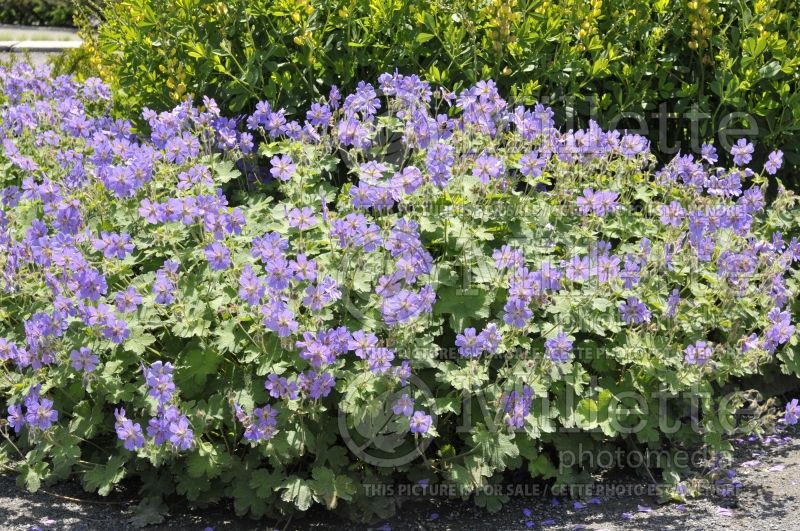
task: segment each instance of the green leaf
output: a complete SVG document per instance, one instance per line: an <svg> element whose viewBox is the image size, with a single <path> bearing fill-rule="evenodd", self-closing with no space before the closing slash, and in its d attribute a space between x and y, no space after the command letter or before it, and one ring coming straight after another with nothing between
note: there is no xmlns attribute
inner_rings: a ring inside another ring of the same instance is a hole
<svg viewBox="0 0 800 531"><path fill-rule="evenodd" d="M70 434L66 432L62 432L58 437L51 452L54 478L59 479L67 479L70 475L72 471L72 467L79 461L81 456L80 443L80 439L74 435Z"/></svg>
<svg viewBox="0 0 800 531"><path fill-rule="evenodd" d="M490 432L480 428L472 437L474 444L480 448L483 456L487 463L499 471L504 471L508 463L508 458L515 458L519 456L519 450L515 444L513 436L500 432Z"/></svg>
<svg viewBox="0 0 800 531"><path fill-rule="evenodd" d="M241 172L236 168L234 162L227 160L219 162L214 162L212 165L214 172L214 181L219 184L224 184L241 176Z"/></svg>
<svg viewBox="0 0 800 531"><path fill-rule="evenodd" d="M775 356L782 362L780 366L783 373L800 377L800 346L793 346L790 348L787 347L780 350Z"/></svg>
<svg viewBox="0 0 800 531"><path fill-rule="evenodd" d="M176 383L181 390L185 392L187 396L193 396L202 391L207 379L209 375L216 373L217 368L222 358L219 352L212 349L204 349L198 343L194 343L182 351L178 358L178 367L176 371Z"/></svg>
<svg viewBox="0 0 800 531"><path fill-rule="evenodd" d="M575 416L579 428L586 430L590 430L598 427L598 406L596 401L590 398L584 398L579 403L575 412Z"/></svg>
<svg viewBox="0 0 800 531"><path fill-rule="evenodd" d="M283 476L281 473L261 468L253 471L249 484L250 488L254 490L256 496L262 499L266 499L271 497L276 489L281 485L281 480Z"/></svg>
<svg viewBox="0 0 800 531"><path fill-rule="evenodd" d="M123 347L130 352L141 355L145 352L147 347L156 341L156 337L143 331L141 327L132 327L130 337L123 343Z"/></svg>
<svg viewBox="0 0 800 531"><path fill-rule="evenodd" d="M168 511L167 507L160 496L148 496L135 506L133 515L129 519L129 523L136 528L142 528L151 525L159 524L163 522Z"/></svg>
<svg viewBox="0 0 800 531"><path fill-rule="evenodd" d="M309 509L313 500L313 492L307 481L301 479L296 476L291 476L282 483L279 488L284 491L280 498L286 502L291 503L301 511L305 511Z"/></svg>
<svg viewBox="0 0 800 531"><path fill-rule="evenodd" d="M490 513L498 513L510 499L509 495L504 494L499 488L497 492L488 489L479 491L475 495L475 503L478 507L482 507Z"/></svg>
<svg viewBox="0 0 800 531"><path fill-rule="evenodd" d="M558 471L545 454L540 454L528 462L528 469L532 477L541 477L544 479L554 478L558 475Z"/></svg>
<svg viewBox="0 0 800 531"><path fill-rule="evenodd" d="M220 472L219 463L219 456L217 450L209 443L204 442L199 446L198 450L189 455L186 462L188 476L195 478L199 478L205 476L211 478L218 476Z"/></svg>
<svg viewBox="0 0 800 531"><path fill-rule="evenodd" d="M434 306L434 315L450 315L450 323L454 330L460 332L476 320L488 318L490 306L493 299L485 290L478 287L464 289L457 287L445 286L437 292L437 301Z"/></svg>
<svg viewBox="0 0 800 531"><path fill-rule="evenodd" d="M47 463L39 461L41 462L30 463L26 462L20 467L19 474L17 478L17 484L31 492L35 492L39 490L42 480L47 476Z"/></svg>
<svg viewBox="0 0 800 531"><path fill-rule="evenodd" d="M315 498L325 503L328 509L332 510L336 508L339 498L349 501L352 500L352 496L357 490L353 482L348 476L342 475L336 476L332 470L324 467L315 467L312 472L313 480L310 482L314 492Z"/></svg>
<svg viewBox="0 0 800 531"><path fill-rule="evenodd" d="M95 491L102 496L107 496L118 482L125 476L125 472L124 465L127 458L120 456L112 456L105 465L97 465L83 475L84 488L88 491Z"/></svg>

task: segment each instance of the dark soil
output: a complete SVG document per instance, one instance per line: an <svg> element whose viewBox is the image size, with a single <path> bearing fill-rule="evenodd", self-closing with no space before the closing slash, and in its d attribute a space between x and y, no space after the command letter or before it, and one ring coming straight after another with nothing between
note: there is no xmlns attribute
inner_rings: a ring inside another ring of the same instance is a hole
<svg viewBox="0 0 800 531"><path fill-rule="evenodd" d="M446 530L461 531L534 529L651 530L760 530L800 531L800 431L792 430L763 442L742 440L737 441L734 463L730 467L737 471L736 479L742 483L736 494L724 497L714 494L691 500L684 504L658 504L646 482L628 474L612 479L617 486L614 494L583 500L584 507L576 507L573 501L562 498L556 506L551 497L528 490L520 492L498 513L490 514L475 507L473 503L436 498L410 501L403 504L396 517L372 527L357 525L336 519L322 511L311 512L306 518L287 521L256 521L237 518L229 507L181 512L175 506L162 524L151 526L146 529L193 530L262 530L266 529L329 530L349 529L378 530ZM32 494L18 488L12 477L0 476L0 530L85 530L100 531L133 529L129 522L136 492L117 491L105 499L85 493L78 485L69 483L47 488Z"/></svg>

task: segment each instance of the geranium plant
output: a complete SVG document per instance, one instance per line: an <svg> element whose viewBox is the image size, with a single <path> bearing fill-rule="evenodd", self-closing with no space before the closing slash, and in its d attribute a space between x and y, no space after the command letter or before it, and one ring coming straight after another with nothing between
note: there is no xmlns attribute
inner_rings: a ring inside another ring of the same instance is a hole
<svg viewBox="0 0 800 531"><path fill-rule="evenodd" d="M199 505L231 498L238 514L275 515L320 504L366 518L390 514L393 499L374 495L369 486L402 481L440 483L492 510L509 497L500 488L505 472L525 467L531 476L569 485L586 480L596 464L584 457L623 443L631 450L707 447L716 453L731 450L726 436L736 430L761 434L773 417L766 402L738 423L735 411L754 402L739 381L775 365L799 373L791 304L797 289L797 197L782 189L767 208L765 175L750 168L746 142L736 148L737 167L717 168L714 147L705 145L701 158L683 154L658 170L644 137L596 128L560 133L548 108L511 107L488 80L453 95L412 75L386 74L343 98L336 89L296 119L262 101L252 116L225 119L210 99L162 113L144 112L150 131L133 133L128 122L110 117L110 91L97 80L50 79L46 68L20 65L0 72L3 89L0 336L0 404L7 410L0 455L19 470L21 483L34 490L43 482L78 476L87 489L107 494L127 476L142 481L143 509L157 508L161 497L176 493ZM666 489L678 486L687 470L668 460L661 464ZM767 173L781 165L776 152Z"/></svg>

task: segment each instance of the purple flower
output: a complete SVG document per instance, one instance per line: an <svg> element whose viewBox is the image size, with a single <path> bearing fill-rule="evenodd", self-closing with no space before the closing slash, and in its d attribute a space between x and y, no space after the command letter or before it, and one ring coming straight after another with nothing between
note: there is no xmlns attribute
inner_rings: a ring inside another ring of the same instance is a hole
<svg viewBox="0 0 800 531"><path fill-rule="evenodd" d="M155 295L155 302L158 304L171 304L175 299L175 286L171 279L165 274L163 270L156 271L156 278L152 286L152 291Z"/></svg>
<svg viewBox="0 0 800 531"><path fill-rule="evenodd" d="M793 399L793 400L786 404L784 419L785 424L790 425L796 425L800 416L800 405L797 398Z"/></svg>
<svg viewBox="0 0 800 531"><path fill-rule="evenodd" d="M777 150L770 153L767 161L764 166L767 173L771 175L776 174L781 167L783 163L783 153L781 150Z"/></svg>
<svg viewBox="0 0 800 531"><path fill-rule="evenodd" d="M454 156L455 150L453 146L440 141L428 149L426 163L431 179L435 186L444 189L452 176L452 167L455 160Z"/></svg>
<svg viewBox="0 0 800 531"><path fill-rule="evenodd" d="M432 417L421 411L415 411L409 420L410 432L416 434L424 434L428 432L432 423Z"/></svg>
<svg viewBox="0 0 800 531"><path fill-rule="evenodd" d="M149 199L144 198L140 203L140 206L138 212L141 217L150 224L156 224L160 221L162 214L161 215L162 209L160 204L151 202Z"/></svg>
<svg viewBox="0 0 800 531"><path fill-rule="evenodd" d="M273 177L283 181L289 181L293 175L296 169L296 167L291 158L287 155L281 155L280 157L274 156L270 161L272 167L270 172Z"/></svg>
<svg viewBox="0 0 800 531"><path fill-rule="evenodd" d="M179 414L176 408L170 407L163 415L151 418L148 423L147 434L153 441L156 445L161 445L168 441L170 436L169 428L170 418L177 418Z"/></svg>
<svg viewBox="0 0 800 531"><path fill-rule="evenodd" d="M181 450L187 450L191 448L193 441L193 432L190 427L188 420L185 416L182 416L169 424L169 429L170 435L169 440L173 445Z"/></svg>
<svg viewBox="0 0 800 531"><path fill-rule="evenodd" d="M591 277L592 271L590 260L588 256L581 257L579 256L573 256L566 263L562 262L562 266L564 269L566 278L571 281L586 281Z"/></svg>
<svg viewBox="0 0 800 531"><path fill-rule="evenodd" d="M302 393L313 399L318 399L328 396L335 386L335 380L331 374L327 372L318 373L312 370L305 373L301 373L298 377L298 383Z"/></svg>
<svg viewBox="0 0 800 531"><path fill-rule="evenodd" d="M540 176L547 162L545 157L540 158L538 153L535 150L522 155L519 162L520 166L520 171L523 176L531 178Z"/></svg>
<svg viewBox="0 0 800 531"><path fill-rule="evenodd" d="M402 415L410 417L413 413L414 401L409 395L404 393L396 402L393 407L393 413L396 415Z"/></svg>
<svg viewBox="0 0 800 531"><path fill-rule="evenodd" d="M638 324L650 321L651 313L646 305L636 297L629 297L626 301L620 304L619 309L621 315L624 322L628 324Z"/></svg>
<svg viewBox="0 0 800 531"><path fill-rule="evenodd" d="M545 346L547 354L553 362L561 363L569 361L569 355L573 347L573 343L564 332L559 332L555 337L545 341Z"/></svg>
<svg viewBox="0 0 800 531"><path fill-rule="evenodd" d="M395 356L393 352L387 348L383 347L375 348L370 351L367 358L370 371L376 374L383 374L391 368L391 363Z"/></svg>
<svg viewBox="0 0 800 531"><path fill-rule="evenodd" d="M116 428L117 437L123 441L123 447L131 452L144 446L144 440L141 425L130 420L125 419L121 421L117 421Z"/></svg>
<svg viewBox="0 0 800 531"><path fill-rule="evenodd" d="M327 128L330 122L331 116L331 111L329 106L319 103L313 103L307 112L306 117L307 121L313 126L316 127Z"/></svg>
<svg viewBox="0 0 800 531"><path fill-rule="evenodd" d="M299 324L295 319L295 315L284 302L276 301L262 306L260 310L263 317L262 323L269 329L277 333L279 337L287 337L298 330Z"/></svg>
<svg viewBox="0 0 800 531"><path fill-rule="evenodd" d="M618 256L612 256L604 255L599 257L596 267L596 274L599 282L610 282L619 276L620 269L619 265L621 260Z"/></svg>
<svg viewBox="0 0 800 531"><path fill-rule="evenodd" d="M10 426L14 429L15 433L19 433L24 426L26 422L21 406L18 404L13 404L8 406L8 415L7 419Z"/></svg>
<svg viewBox="0 0 800 531"><path fill-rule="evenodd" d="M501 399L504 403L504 411L507 413L506 422L511 428L519 429L523 427L525 419L529 414L534 396L532 388L526 384L523 384L521 391L515 389L506 395Z"/></svg>
<svg viewBox="0 0 800 531"><path fill-rule="evenodd" d="M501 270L504 269L509 269L514 270L520 267L524 266L525 260L521 250L514 248L507 244L493 251L492 257L495 262L496 267Z"/></svg>
<svg viewBox="0 0 800 531"><path fill-rule="evenodd" d="M680 294L678 288L672 290L668 298L666 316L671 318L675 316L678 306L680 302Z"/></svg>
<svg viewBox="0 0 800 531"><path fill-rule="evenodd" d="M362 359L366 359L369 355L371 351L378 347L378 338L372 333L368 333L362 330L360 330L353 333L348 345L348 350L353 350L356 356Z"/></svg>
<svg viewBox="0 0 800 531"><path fill-rule="evenodd" d="M680 226L685 216L685 211L679 202L675 201L671 201L668 205L662 205L660 209L661 215L660 219L662 223L676 228Z"/></svg>
<svg viewBox="0 0 800 531"><path fill-rule="evenodd" d="M773 354L777 347L789 341L795 331L795 327L791 322L791 313L788 311L782 311L778 308L773 308L768 315L768 319L772 325L767 331L764 338L764 349Z"/></svg>
<svg viewBox="0 0 800 531"><path fill-rule="evenodd" d="M144 368L145 381L149 389L149 395L157 399L158 403L163 405L170 401L176 388L173 381L173 367L171 363L164 363L157 361L152 364L150 368Z"/></svg>
<svg viewBox="0 0 800 531"><path fill-rule="evenodd" d="M318 224L313 211L310 207L304 207L301 209L295 208L288 212L288 222L290 227L299 229L300 231L310 229Z"/></svg>
<svg viewBox="0 0 800 531"><path fill-rule="evenodd" d="M713 349L710 343L703 341L698 341L691 345L687 346L685 350L685 361L687 364L701 366L705 365L712 356L713 354Z"/></svg>
<svg viewBox="0 0 800 531"><path fill-rule="evenodd" d="M265 268L267 285L275 291L281 291L288 288L292 279L292 275L286 258L282 256L276 256L267 261Z"/></svg>
<svg viewBox="0 0 800 531"><path fill-rule="evenodd" d="M29 395L26 401L26 408L27 410L25 419L28 425L35 427L41 430L45 430L51 426L58 418L58 412L52 409L53 405L53 401L46 398L39 398L37 391L35 395Z"/></svg>
<svg viewBox="0 0 800 531"><path fill-rule="evenodd" d="M104 257L110 259L114 258L123 259L134 250L134 246L130 241L130 236L127 234L115 234L103 232L100 238L93 241L94 248L99 251L103 252Z"/></svg>
<svg viewBox="0 0 800 531"><path fill-rule="evenodd" d="M509 298L504 307L504 322L518 328L523 328L527 323L533 314L530 308L527 300L516 298Z"/></svg>
<svg viewBox="0 0 800 531"><path fill-rule="evenodd" d="M130 331L125 320L112 318L105 321L104 325L101 329L102 335L116 344L120 344L126 340L130 335Z"/></svg>
<svg viewBox="0 0 800 531"><path fill-rule="evenodd" d="M124 292L118 292L115 297L115 302L118 313L127 313L134 312L142 302L142 298L133 286L129 286Z"/></svg>
<svg viewBox="0 0 800 531"><path fill-rule="evenodd" d="M599 191L595 192L592 188L588 188L583 191L583 196L577 197L577 204L579 211L582 215L587 215L591 213L601 217L613 212L619 208L617 200L619 193L611 191Z"/></svg>
<svg viewBox="0 0 800 531"><path fill-rule="evenodd" d="M271 439L277 432L277 420L278 410L267 405L261 408L255 408L251 415L246 414L238 404L234 404L235 413L238 419L245 427L244 437L249 440L256 442Z"/></svg>
<svg viewBox="0 0 800 531"><path fill-rule="evenodd" d="M458 348L458 351L461 356L474 358L479 357L483 350L475 329L476 328L466 328L462 334L457 334L455 343Z"/></svg>
<svg viewBox="0 0 800 531"><path fill-rule="evenodd" d="M303 305L313 311L319 311L329 304L341 298L341 292L337 283L333 278L326 276L316 285L311 285L306 288L303 300Z"/></svg>
<svg viewBox="0 0 800 531"><path fill-rule="evenodd" d="M265 382L265 388L270 392L270 396L274 398L278 398L282 399L286 398L290 400L296 400L299 395L299 388L295 382L289 382L286 377L281 377L276 374L270 374Z"/></svg>
<svg viewBox="0 0 800 531"><path fill-rule="evenodd" d="M296 280L301 281L314 281L317 277L317 271L316 262L307 258L305 254L298 254L295 260L289 261L289 267Z"/></svg>
<svg viewBox="0 0 800 531"><path fill-rule="evenodd" d="M502 337L495 323L488 323L478 336L478 344L480 345L481 349L490 353L495 354L499 348L502 341Z"/></svg>
<svg viewBox="0 0 800 531"><path fill-rule="evenodd" d="M701 148L701 157L705 160L710 164L715 164L718 160L716 149L713 145L709 144L703 144Z"/></svg>
<svg viewBox="0 0 800 531"><path fill-rule="evenodd" d="M472 175L484 184L488 184L491 180L496 179L504 172L504 165L501 159L482 153L476 160Z"/></svg>
<svg viewBox="0 0 800 531"><path fill-rule="evenodd" d="M217 271L224 270L231 266L230 253L227 247L223 244L219 242L215 242L204 248L205 255L211 269Z"/></svg>
<svg viewBox="0 0 800 531"><path fill-rule="evenodd" d="M99 357L93 354L89 348L85 347L82 347L78 350L73 350L70 355L70 359L72 363L72 367L77 371L81 371L86 373L93 372L99 362Z"/></svg>
<svg viewBox="0 0 800 531"><path fill-rule="evenodd" d="M734 163L738 166L742 166L748 164L752 159L752 155L754 151L754 147L752 143L748 143L745 138L741 138L735 145L731 147L730 152L733 157Z"/></svg>

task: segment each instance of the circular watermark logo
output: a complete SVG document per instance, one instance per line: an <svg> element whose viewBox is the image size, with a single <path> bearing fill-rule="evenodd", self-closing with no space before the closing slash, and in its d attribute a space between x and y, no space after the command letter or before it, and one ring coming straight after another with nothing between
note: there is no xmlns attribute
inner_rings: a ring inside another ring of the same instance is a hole
<svg viewBox="0 0 800 531"><path fill-rule="evenodd" d="M415 436L409 430L409 417L399 410L395 413L397 403L405 394L414 399L416 404L433 396L426 384L413 374L407 381L407 386L384 391L359 408L340 408L338 418L339 431L347 447L357 458L374 466L385 468L392 468L407 464L422 456L433 438ZM373 376L366 373L350 383L350 387L364 387ZM431 412L431 427L436 427L437 417Z"/></svg>

